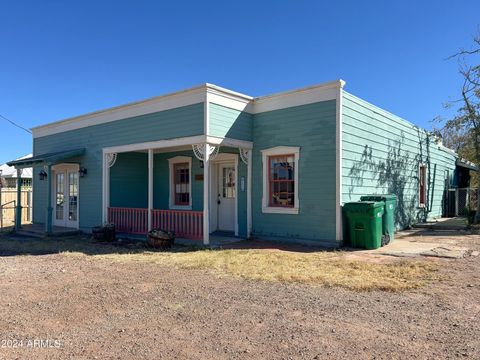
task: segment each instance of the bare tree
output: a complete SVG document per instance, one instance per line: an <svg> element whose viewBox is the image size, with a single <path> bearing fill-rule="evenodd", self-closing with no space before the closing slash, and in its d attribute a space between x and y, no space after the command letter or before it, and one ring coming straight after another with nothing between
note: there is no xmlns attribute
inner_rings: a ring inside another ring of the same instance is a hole
<svg viewBox="0 0 480 360"><path fill-rule="evenodd" d="M463 145L461 155L480 166L480 30L478 35L474 37L474 47L469 50L463 49L450 57L458 59L459 65L459 71L463 79L463 83L461 93L461 98L450 103L458 108L455 116L444 123L443 132L450 132L457 141L457 146ZM475 223L480 222L480 201L477 201L477 209L475 217ZM480 199L480 188L478 194ZM480 178L480 168L478 174Z"/></svg>

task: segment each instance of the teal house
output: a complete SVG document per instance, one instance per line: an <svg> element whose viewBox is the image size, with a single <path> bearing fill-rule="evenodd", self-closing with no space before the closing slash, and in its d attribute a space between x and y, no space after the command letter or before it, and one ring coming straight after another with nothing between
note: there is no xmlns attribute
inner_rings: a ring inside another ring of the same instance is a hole
<svg viewBox="0 0 480 360"><path fill-rule="evenodd" d="M57 227L78 229L86 232L103 223L115 223L118 232L144 234L153 228L174 230L179 237L195 239L209 245L210 237L218 233L241 237L300 242L339 247L343 241L342 204L359 199L361 195L376 193L397 194L396 226L400 229L419 221L443 216L445 206L444 191L452 186L459 173L475 166L459 159L455 153L443 146L440 139L412 124L345 91L342 80L304 88L265 96L254 97L209 84L56 122L33 128L33 157L8 163L20 169L33 166L33 221L50 233Z"/></svg>

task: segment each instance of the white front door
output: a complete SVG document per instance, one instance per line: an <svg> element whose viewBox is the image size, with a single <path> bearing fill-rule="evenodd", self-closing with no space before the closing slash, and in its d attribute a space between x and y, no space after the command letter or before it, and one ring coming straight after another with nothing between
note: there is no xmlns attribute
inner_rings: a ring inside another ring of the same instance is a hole
<svg viewBox="0 0 480 360"><path fill-rule="evenodd" d="M78 228L78 218L79 182L78 165L60 165L55 167L52 173L53 175L53 212L53 225L65 227Z"/></svg>
<svg viewBox="0 0 480 360"><path fill-rule="evenodd" d="M227 231L235 231L235 214L236 192L236 180L235 163L220 163L218 166L218 198L217 202L218 206L217 212L218 216L218 230Z"/></svg>

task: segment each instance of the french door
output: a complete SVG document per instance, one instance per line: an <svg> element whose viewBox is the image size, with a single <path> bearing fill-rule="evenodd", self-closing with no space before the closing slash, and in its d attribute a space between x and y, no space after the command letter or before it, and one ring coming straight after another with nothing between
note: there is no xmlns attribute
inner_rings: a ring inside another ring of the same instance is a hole
<svg viewBox="0 0 480 360"><path fill-rule="evenodd" d="M53 174L54 178L52 183L53 187L53 225L72 228L78 228L79 220L78 202L79 200L79 184L78 165L68 164L54 167Z"/></svg>

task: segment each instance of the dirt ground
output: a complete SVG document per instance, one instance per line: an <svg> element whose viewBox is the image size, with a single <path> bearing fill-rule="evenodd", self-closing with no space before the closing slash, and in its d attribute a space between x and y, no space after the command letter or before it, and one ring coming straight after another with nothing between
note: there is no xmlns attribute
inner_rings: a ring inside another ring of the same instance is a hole
<svg viewBox="0 0 480 360"><path fill-rule="evenodd" d="M469 256L461 259L431 259L439 264L443 279L416 290L397 292L372 291L364 292L331 287L256 281L227 276L220 277L205 270L181 269L165 265L139 262L121 263L62 253L30 254L2 251L0 246L0 359L121 359L172 359L358 359L382 359L403 358L434 359L464 357L480 359L480 257ZM473 250L480 250L480 236L459 234L445 237ZM421 241L439 241L439 234L421 236Z"/></svg>

